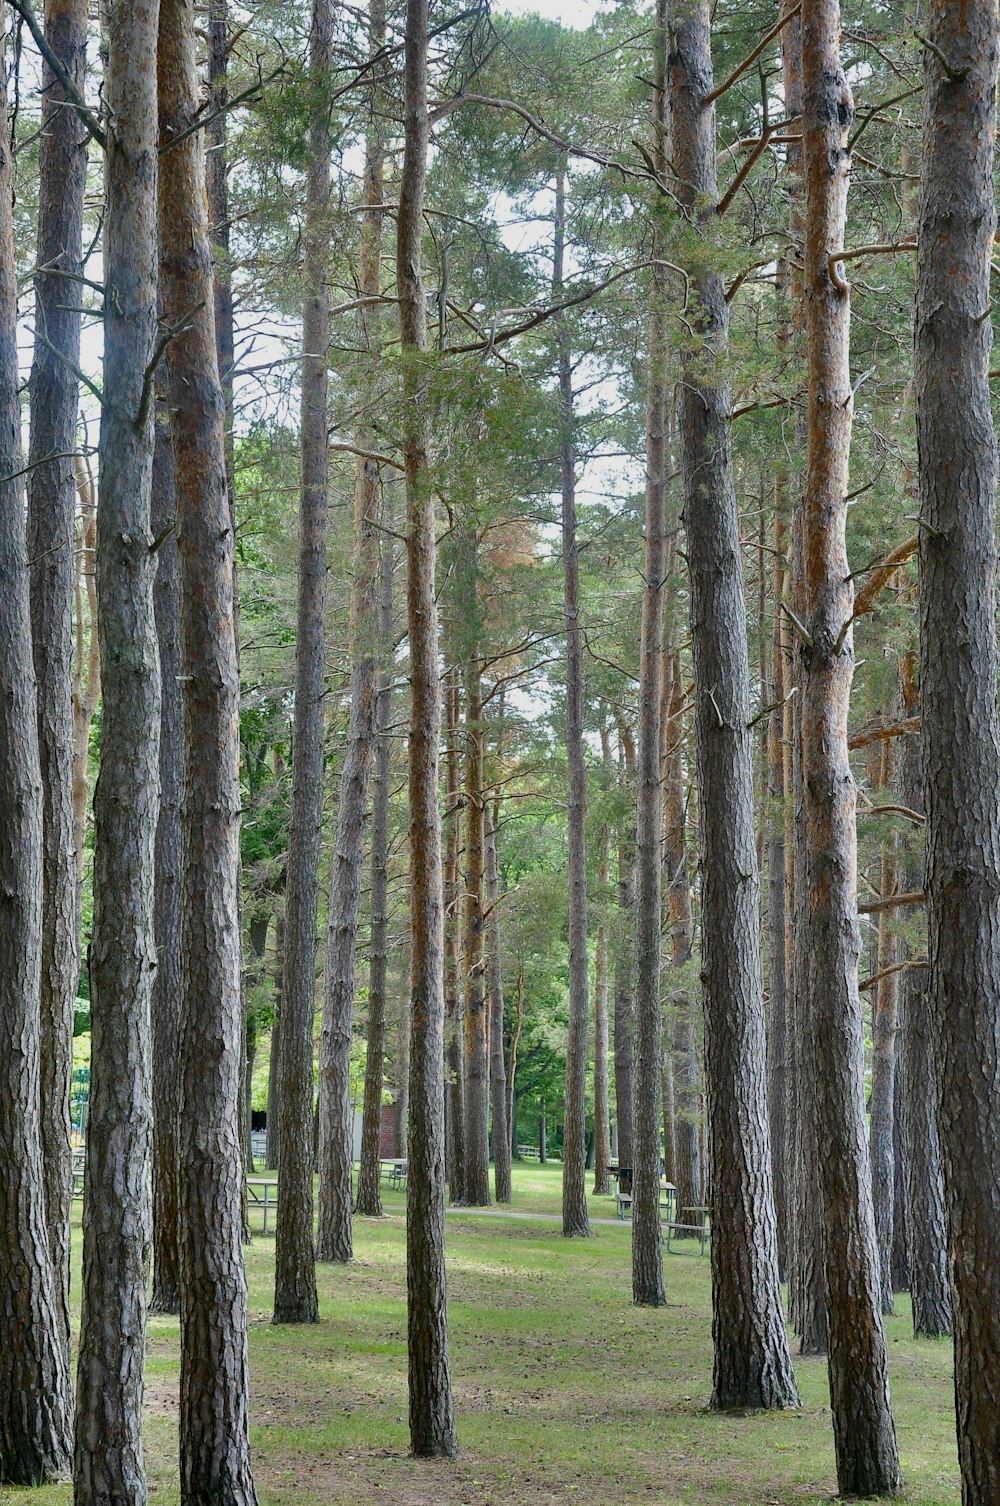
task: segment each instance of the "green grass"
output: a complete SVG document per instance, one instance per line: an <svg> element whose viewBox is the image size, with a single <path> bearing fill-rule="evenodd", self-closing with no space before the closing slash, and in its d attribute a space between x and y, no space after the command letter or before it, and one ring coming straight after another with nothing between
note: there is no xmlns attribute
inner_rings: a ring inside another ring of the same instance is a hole
<svg viewBox="0 0 1000 1506"><path fill-rule="evenodd" d="M274 1239L256 1238L248 1253L253 1442L261 1506L369 1506L520 1506L578 1502L593 1506L715 1506L780 1506L828 1499L835 1488L825 1363L797 1361L802 1408L782 1415L720 1416L705 1411L711 1380L709 1261L685 1252L666 1257L668 1307L654 1312L631 1307L628 1226L598 1227L590 1241L563 1241L554 1223L448 1214L448 1243L452 1369L461 1458L432 1465L407 1458L404 1239L401 1194L389 1194L385 1220L356 1222L354 1264L320 1268L321 1323L305 1330L270 1326ZM908 1500L926 1506L955 1506L959 1499L951 1401L950 1346L911 1339L908 1305L889 1321L893 1394ZM177 1323L160 1317L150 1323L147 1408L148 1463L155 1502L168 1506L177 1499L176 1435ZM515 1208L543 1212L558 1210L560 1167L515 1167ZM4 1506L70 1506L69 1486L0 1494ZM591 1211L613 1217L614 1201L596 1199Z"/></svg>

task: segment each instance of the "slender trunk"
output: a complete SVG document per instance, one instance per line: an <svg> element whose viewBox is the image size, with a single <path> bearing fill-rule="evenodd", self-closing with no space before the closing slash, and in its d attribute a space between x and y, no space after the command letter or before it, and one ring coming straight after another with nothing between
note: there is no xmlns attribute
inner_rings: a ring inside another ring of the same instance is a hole
<svg viewBox="0 0 1000 1506"><path fill-rule="evenodd" d="M69 1286L71 1193L70 1120L73 1020L79 973L78 878L73 805L73 600L75 583L74 538L76 495L73 454L77 441L78 383L72 369L79 361L81 318L77 298L67 297L68 279L81 272L83 205L86 171L86 130L47 63L42 66L42 124L38 166L39 200L35 287L35 321L46 340L35 338L32 363L28 491L28 556L31 563L31 609L43 809L43 828L40 1100L47 1225L56 1300L67 1359L70 1346ZM46 0L44 35L75 85L82 87L86 67L87 0Z"/></svg>
<svg viewBox="0 0 1000 1506"><path fill-rule="evenodd" d="M487 905L487 983L489 1018L490 1080L495 1196L498 1203L511 1203L511 1154L508 1118L506 1065L504 1047L505 1006L502 968L497 845L497 806L494 802L493 811L485 807L485 873Z"/></svg>
<svg viewBox="0 0 1000 1506"><path fill-rule="evenodd" d="M661 1050L660 1070L661 1088L663 1143L663 1174L666 1181L676 1187L676 1171L677 1161L675 1125L676 1121L673 1047L673 1022L669 1012L664 1020L664 1028Z"/></svg>
<svg viewBox="0 0 1000 1506"><path fill-rule="evenodd" d="M635 1017L634 915L636 884L636 829L633 815L635 748L631 728L619 721L619 781L624 810L618 844L618 898L615 962L614 1043L615 1077L615 1104L619 1167L631 1168L633 1163L634 1129L634 1039Z"/></svg>
<svg viewBox="0 0 1000 1506"><path fill-rule="evenodd" d="M943 1185L936 1105L937 1092L928 1004L928 977L926 968L909 968L903 975L902 1023L900 1053L904 1085L902 1109L906 1198L906 1239L914 1336L936 1338L952 1334ZM901 797L904 804L921 815L924 811L923 766L920 735L904 738L901 760ZM910 650L900 663L904 716L918 716L917 654ZM900 879L905 891L916 890L923 884L923 862L910 858Z"/></svg>
<svg viewBox="0 0 1000 1506"><path fill-rule="evenodd" d="M805 836L807 973L817 1127L817 1164L823 1216L824 1269L829 1329L829 1368L838 1482L842 1494L895 1494L901 1485L882 1321L863 1088L864 1050L857 972L860 945L856 905L855 792L848 756L847 725L853 666L851 623L854 591L847 560L845 532L852 419L849 294L834 282L830 256L843 246L849 172L848 139L854 106L840 59L840 0L804 0L802 11L803 158L806 192L804 271L808 349L808 438L803 516L804 620L809 635L802 645L802 799Z"/></svg>
<svg viewBox="0 0 1000 1506"><path fill-rule="evenodd" d="M182 1503L252 1506L256 1499L250 1465L248 1404L247 1299L242 1250L244 1036L239 895L239 691L234 590L235 542L225 464L225 410L215 341L212 258L208 227L203 138L191 129L201 108L195 45L194 0L161 0L158 65L161 159L159 182L161 277L164 317L170 328L188 324L169 345L167 356L179 543L184 742L183 862L181 884L181 980L178 1055L178 1187L181 1314L180 1473Z"/></svg>
<svg viewBox="0 0 1000 1506"><path fill-rule="evenodd" d="M104 93L109 129L106 148L104 390L100 432L100 502L97 525L97 593L103 701L100 775L95 792L94 915L90 959L92 1054L83 1215L83 1288L78 1370L74 1476L76 1506L100 1506L109 1500L143 1506L147 1498L143 1445L143 1377L151 1224L150 1204L151 1088L150 999L156 961L153 927L154 847L159 795L160 685L153 600L156 563L150 529L154 407L151 377L157 322L157 0L134 0L129 7L108 7Z"/></svg>
<svg viewBox="0 0 1000 1506"><path fill-rule="evenodd" d="M382 1216L380 1180L381 1128L387 1026L388 900L388 875L391 751L391 690L390 665L392 648L394 555L390 537L382 540L380 556L380 642L382 661L376 683L375 738L371 832L371 930L367 1048L361 1147L356 1213L375 1217ZM393 520L391 508L386 508L386 522L391 528Z"/></svg>
<svg viewBox="0 0 1000 1506"><path fill-rule="evenodd" d="M443 942L441 831L438 791L440 703L435 585L435 517L433 496L428 484L429 452L425 302L420 263L429 130L427 98L428 50L428 0L407 0L404 63L404 152L397 219L397 270L404 400L403 441L407 506L407 614L410 655L411 719L409 740L410 886L412 928L410 1078L407 1203L408 1372L411 1447L417 1457L452 1457L456 1451L447 1338L447 1302L444 1255Z"/></svg>
<svg viewBox="0 0 1000 1506"><path fill-rule="evenodd" d="M524 1017L525 979L524 963L522 959L519 965L515 993L516 999L514 1020L512 1026L510 1048L507 1069L507 1119L511 1159L519 1159L517 1136L517 1112L518 1096L515 1089L518 1052Z"/></svg>
<svg viewBox="0 0 1000 1506"><path fill-rule="evenodd" d="M358 921L368 786L374 748L378 636L378 510L382 479L377 462L360 456L356 459L349 639L351 660L350 711L344 760L341 772L327 936L322 1028L319 1056L319 1215L317 1249L320 1260L346 1261L352 1258L351 1213L353 1141L350 1066ZM380 291L382 212L375 206L361 217L360 296L376 298ZM383 198L383 153L380 107L377 101L372 108L364 178L365 205L380 206ZM372 451L376 439L372 428L376 396L370 374L362 389L362 416L354 437L358 451ZM385 0L369 5L369 50L373 58L382 51L385 37ZM360 314L360 345L373 355L378 351L377 309L363 309Z"/></svg>
<svg viewBox="0 0 1000 1506"><path fill-rule="evenodd" d="M594 989L594 1194L610 1196L609 1018L610 980L609 949L609 893L612 846L612 833L610 823L606 823L602 832L598 880L601 899L601 908L595 948ZM608 789L613 785L614 775L610 738L607 728L602 725L601 736L603 766Z"/></svg>
<svg viewBox="0 0 1000 1506"><path fill-rule="evenodd" d="M662 272L653 273L647 333L646 468L642 615L640 661L637 777L636 944L636 1046L634 1096L632 1259L633 1302L657 1307L665 1303L659 1199L662 1024L660 1000L662 823L661 734L663 675L663 589L667 570L666 527L667 412L666 351ZM666 0L657 0L652 115L656 171L666 171Z"/></svg>
<svg viewBox="0 0 1000 1506"><path fill-rule="evenodd" d="M0 787L5 792L0 812L0 953L4 958L0 976L0 1311L4 1312L0 1360L0 1483L33 1486L61 1479L68 1473L72 1411L71 1387L61 1291L49 1257L43 1136L39 1110L41 1035L38 1005L42 949L43 807L29 601L30 587L23 500L17 353L17 278L12 219L12 187L5 54L0 70L0 476L0 629ZM0 24L6 29L5 7L0 7Z"/></svg>
<svg viewBox="0 0 1000 1506"><path fill-rule="evenodd" d="M284 976L285 932L284 914L279 914L276 923L275 952L274 1001L274 1022L272 1026L268 1078L267 1117L267 1131L265 1165L267 1170L278 1171L280 1152L279 1148L281 1111L280 1080L282 1000Z"/></svg>
<svg viewBox="0 0 1000 1506"><path fill-rule="evenodd" d="M161 679L160 747L159 752L160 801L155 844L154 930L158 962L151 999L153 1110L152 1172L153 1248L153 1280L150 1307L152 1312L176 1314L180 1311L178 1227L178 1040L181 981L181 878L182 856L181 812L183 763L179 574L173 460L169 426L164 416L156 415L151 521L154 538L164 538L157 553L154 601Z"/></svg>
<svg viewBox="0 0 1000 1506"><path fill-rule="evenodd" d="M79 937L81 930L89 782L90 731L100 697L100 667L96 601L96 502L89 462L79 455L75 456L75 472L81 512L79 578L75 612L75 658L73 700L73 793L74 845L77 867L75 930Z"/></svg>
<svg viewBox="0 0 1000 1506"><path fill-rule="evenodd" d="M396 1083L394 1122L394 1153L397 1158L406 1157L409 1123L409 1099L411 1020L409 998L409 986L403 992L397 1040Z"/></svg>
<svg viewBox="0 0 1000 1506"><path fill-rule="evenodd" d="M671 945L670 968L676 973L691 963L694 943L694 921L686 830L683 745L684 741L684 691L679 652L671 650L670 696L664 777L664 852ZM673 1119L675 1159L673 1180L677 1189L677 1203L680 1210L701 1205L704 1199L700 1138L702 1089L695 1020L696 1002L689 989L678 986L673 989L673 1023L671 1043L675 1097Z"/></svg>
<svg viewBox="0 0 1000 1506"><path fill-rule="evenodd" d="M918 226L915 375L921 529L920 542L921 713L927 817L929 1012L935 1051L953 1305L958 1442L964 1506L1000 1500L1000 1459L995 1398L1000 1388L1000 1270L994 1257L1000 1234L1000 1149L996 1129L997 1018L1000 1013L1000 839L996 803L1000 772L995 615L997 450L990 403L991 251L997 222L993 185L999 19L992 0L957 5L931 0L928 9L922 170Z"/></svg>
<svg viewBox="0 0 1000 1506"><path fill-rule="evenodd" d="M445 910L445 942L444 973L446 1036L445 1095L446 1121L446 1167L450 1198L453 1203L463 1202L465 1183L465 1125L464 1064L462 1046L462 1008L459 985L461 957L460 899L461 893L462 805L459 736L460 700L460 681L458 668L452 665L446 672L444 682L445 719L447 840L444 853L443 890Z"/></svg>
<svg viewBox="0 0 1000 1506"><path fill-rule="evenodd" d="M305 240L305 299L301 396L301 466L292 805L287 860L284 982L282 1008L280 1083L281 1109L281 1192L276 1223L274 1322L314 1322L318 1318L313 1227L313 1080L318 869L322 815L327 508L327 348L329 340L329 303L326 283L331 151L329 112L325 96L332 70L332 0L313 0L309 45L311 116Z"/></svg>
<svg viewBox="0 0 1000 1506"><path fill-rule="evenodd" d="M580 601L578 548L576 534L576 469L573 432L574 402L570 338L566 323L560 319L557 333L560 422L561 518L564 614L566 630L566 744L568 777L569 1017L567 1045L562 1188L563 1236L590 1236L586 1196L586 1110L585 1093L587 1058L588 992L586 853L585 848L586 780L583 740L583 632ZM563 290L566 213L566 162L561 163L556 179L552 290L557 301Z"/></svg>
<svg viewBox="0 0 1000 1506"><path fill-rule="evenodd" d="M780 603L785 587L783 556L785 541L784 518L776 511L773 534L774 557L770 676L765 698L772 708L767 721L767 760L768 834L766 851L767 867L767 906L769 977L769 1002L767 1022L767 1086L779 1264L780 1272L787 1272L787 1107L788 1026L786 1014L785 849L783 726L784 668Z"/></svg>
<svg viewBox="0 0 1000 1506"><path fill-rule="evenodd" d="M692 279L698 340L683 350L684 375L679 404L690 587L701 848L704 1014L712 1240L714 1370L713 1407L780 1407L798 1404L781 1309L766 1097L764 1017L760 974L759 885L754 835L752 737L749 725L749 672L738 524L730 448L731 401L723 373L728 351L728 309L722 277L699 261ZM717 199L714 107L701 103L713 85L709 0L681 6L670 40L669 72L673 110L673 161L685 214L704 223Z"/></svg>
<svg viewBox="0 0 1000 1506"><path fill-rule="evenodd" d="M465 1073L464 1204L484 1207L490 1203L489 1172L489 1023L485 974L483 894L485 853L485 820L483 779L483 750L484 736L480 668L477 645L472 644L465 671L466 739L464 793L465 816L464 931L463 971L465 983L463 1048ZM473 538L469 565L471 582L476 578L475 543Z"/></svg>
<svg viewBox="0 0 1000 1506"><path fill-rule="evenodd" d="M895 1223L895 1177L894 1136L896 1081L896 1038L898 1023L899 973L890 971L896 960L897 949L893 913L884 910L878 917L875 971L883 976L875 987L870 1122L873 1210L879 1259L881 1308L884 1315L893 1313L892 1257ZM888 836L881 846L879 893L888 897L898 891L898 863L895 841ZM882 743L880 785L886 799L890 799L893 774L892 740Z"/></svg>

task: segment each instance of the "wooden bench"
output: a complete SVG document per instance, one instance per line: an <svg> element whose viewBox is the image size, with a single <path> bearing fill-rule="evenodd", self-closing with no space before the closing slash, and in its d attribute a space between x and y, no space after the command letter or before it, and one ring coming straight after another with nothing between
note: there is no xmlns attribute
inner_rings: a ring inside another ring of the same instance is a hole
<svg viewBox="0 0 1000 1506"><path fill-rule="evenodd" d="M406 1159L400 1158L388 1158L380 1161L381 1174L387 1176L389 1188L406 1189L408 1163Z"/></svg>

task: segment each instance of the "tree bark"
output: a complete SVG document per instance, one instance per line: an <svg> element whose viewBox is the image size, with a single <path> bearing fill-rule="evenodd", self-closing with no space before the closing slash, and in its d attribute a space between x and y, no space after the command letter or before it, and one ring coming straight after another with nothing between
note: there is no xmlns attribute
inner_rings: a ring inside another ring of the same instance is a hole
<svg viewBox="0 0 1000 1506"><path fill-rule="evenodd" d="M280 1042L282 1011L281 1003L284 986L285 923L283 913L279 913L276 923L275 947L274 1002L274 1019L271 1034L267 1106L267 1132L265 1166L267 1170L278 1170L280 1158L279 1148L281 1111L280 1088L280 1067L281 1055Z"/></svg>
<svg viewBox="0 0 1000 1506"><path fill-rule="evenodd" d="M301 465L292 807L287 859L284 979L280 1041L281 1154L281 1191L276 1222L274 1323L318 1321L313 1224L313 1079L318 871L322 816L327 508L327 348L329 341L329 302L326 288L331 151L329 112L324 96L332 70L332 6L329 0L313 0L309 42L310 118L305 241L306 298L303 321L303 354L301 396Z"/></svg>
<svg viewBox="0 0 1000 1506"><path fill-rule="evenodd" d="M73 697L73 797L74 845L77 867L76 902L76 932L80 935L82 924L83 880L89 788L90 731L100 697L100 668L96 602L96 501L89 462L79 453L75 458L75 472L81 512L79 573L75 610L75 655Z"/></svg>
<svg viewBox="0 0 1000 1506"><path fill-rule="evenodd" d="M178 1041L181 982L181 884L182 850L181 813L183 770L183 721L181 668L179 573L173 464L170 430L165 416L156 415L151 512L153 537L164 538L157 553L154 604L161 679L160 745L159 750L160 801L154 850L154 932L158 959L151 1000L153 1109L152 1171L153 1277L150 1311L173 1314L180 1312L178 1225Z"/></svg>
<svg viewBox="0 0 1000 1506"><path fill-rule="evenodd" d="M181 883L181 981L178 1056L178 1187L181 1317L180 1474L182 1506L253 1506L256 1500L250 1464L248 1402L247 1299L242 1250L244 1027L239 889L240 796L239 777L239 688L234 591L235 540L226 471L225 404L218 369L203 137L192 129L201 107L195 45L194 0L160 0L158 69L161 157L159 185L162 296L165 322L179 332L166 350L179 541L184 744L183 861Z"/></svg>
<svg viewBox="0 0 1000 1506"><path fill-rule="evenodd" d="M5 55L0 55L0 340L0 614L0 786L5 794L0 810L0 951L4 960L0 975L0 1444L0 1484L35 1486L64 1478L68 1470L73 1409L61 1290L49 1256L43 1136L39 1106L41 1031L38 1005L42 954L43 800L29 602L30 590L22 482L21 423L17 355L17 276L12 219L12 184ZM0 23L6 29L5 7L0 7Z"/></svg>
<svg viewBox="0 0 1000 1506"><path fill-rule="evenodd" d="M490 1203L489 1170L489 1020L485 973L485 930L483 897L485 854L485 826L483 754L484 730L478 643L474 637L466 646L465 689L465 775L464 780L465 854L463 922L464 1028L463 1036L465 1128L463 1204L484 1207ZM466 563L471 583L477 578L475 535L467 543Z"/></svg>
<svg viewBox="0 0 1000 1506"><path fill-rule="evenodd" d="M459 987L461 955L460 902L461 891L462 807L459 735L460 705L460 680L457 666L450 666L444 676L447 840L444 853L443 884L445 938L444 975L445 1005L445 1052L446 1167L450 1199L454 1204L463 1201L465 1182L465 1124L464 1065L462 1045L462 1006Z"/></svg>
<svg viewBox="0 0 1000 1506"><path fill-rule="evenodd" d="M151 1225L149 1189L151 1130L150 997L156 962L153 926L154 846L159 794L160 685L153 600L156 559L151 549L150 513L154 407L151 374L157 323L157 0L107 7L104 96L110 128L106 147L104 391L100 433L100 504L97 523L97 602L103 689L101 767L95 795L94 916L90 960L92 1053L83 1217L83 1289L78 1371L74 1477L76 1506L100 1506L109 1501L145 1506L147 1494L143 1449L143 1374Z"/></svg>
<svg viewBox="0 0 1000 1506"><path fill-rule="evenodd" d="M428 0L407 0L404 57L404 153L397 218L397 281L403 373L403 445L407 506L407 615L410 657L411 717L409 740L410 892L412 926L410 1076L407 1203L408 1377L411 1448L420 1457L452 1457L456 1452L447 1335L447 1298L444 1254L443 943L441 840L438 782L440 700L435 589L435 511L428 478L429 458L425 299L421 275L421 245L429 131L427 96L428 52Z"/></svg>
<svg viewBox="0 0 1000 1506"><path fill-rule="evenodd" d="M495 1198L498 1203L511 1203L511 1146L509 1133L506 1066L504 1046L504 1018L505 1006L501 952L500 901L497 848L497 805L494 801L493 812L485 805L485 875L488 912L486 920L487 936L487 986L489 1017L490 1085Z"/></svg>
<svg viewBox="0 0 1000 1506"><path fill-rule="evenodd" d="M585 1098L589 1004L588 985L586 852L585 848L586 780L583 740L583 632L580 601L578 548L576 533L576 489L573 414L574 398L569 330L560 319L557 332L560 421L561 521L564 613L566 633L566 744L568 777L569 1015L567 1043L562 1190L563 1236L590 1236L586 1194L586 1103ZM564 160L556 174L552 291L557 302L563 291L566 214L566 168Z"/></svg>
<svg viewBox="0 0 1000 1506"><path fill-rule="evenodd" d="M394 555L390 537L382 540L380 556L380 640L382 660L376 682L375 737L371 831L371 928L367 1048L362 1129L362 1141L356 1210L359 1215L377 1217L382 1215L380 1182L381 1128L387 1026L388 898L388 870L391 758L391 689L390 668L392 647ZM386 523L392 527L391 510L387 508Z"/></svg>
<svg viewBox="0 0 1000 1506"><path fill-rule="evenodd" d="M634 1045L635 1011L634 916L636 885L636 830L634 818L635 748L631 728L619 720L619 778L624 810L618 841L618 897L615 960L614 1009L615 1110L618 1144L618 1162L620 1167L632 1168L634 1140Z"/></svg>
<svg viewBox="0 0 1000 1506"><path fill-rule="evenodd" d="M34 320L48 343L35 339L32 359L28 491L28 557L31 563L31 609L43 809L43 832L40 1102L47 1224L55 1294L68 1362L70 1342L69 1286L71 1193L70 1100L74 1008L79 977L78 878L73 802L73 601L76 576L74 553L76 494L73 454L77 441L78 383L71 368L79 363L81 315L67 295L67 278L81 273L84 186L86 175L86 130L48 64L43 62ZM45 39L75 84L82 87L86 64L87 0L46 0Z"/></svg>
<svg viewBox="0 0 1000 1506"><path fill-rule="evenodd" d="M895 1223L895 1168L894 1137L896 1086L896 1045L900 973L891 970L898 956L892 913L884 910L878 917L876 972L881 975L875 988L870 1116L870 1147L874 1220L879 1261L881 1309L884 1315L893 1313L893 1284L892 1259ZM898 892L899 864L892 836L883 841L880 862L879 892L884 898ZM892 741L882 743L880 785L886 799L890 799L893 776Z"/></svg>
<svg viewBox="0 0 1000 1506"><path fill-rule="evenodd" d="M648 352L646 408L646 477L636 799L636 1054L635 1058L632 1235L632 1298L636 1305L662 1306L665 1302L659 1198L662 1023L660 1000L661 976L661 879L663 824L661 769L661 727L663 676L663 600L667 565L666 532L667 405L663 273L654 270L647 328ZM657 0L652 113L654 159L658 172L666 172L666 0Z"/></svg>
<svg viewBox="0 0 1000 1506"><path fill-rule="evenodd" d="M928 1005L928 976L925 968L911 968L904 973L900 1049L904 1086L902 1109L906 1198L906 1239L914 1336L934 1338L952 1335L952 1328L943 1186L936 1103L937 1089ZM924 814L922 738L912 736L904 741L901 765L901 795L904 803L919 814ZM917 654L910 650L901 661L901 682L905 715L918 715ZM910 860L900 880L907 889L923 883L923 862Z"/></svg>
<svg viewBox="0 0 1000 1506"><path fill-rule="evenodd" d="M774 559L772 576L773 592L770 673L766 699L772 707L767 723L767 753L766 786L768 799L767 876L767 915L769 971L769 1001L767 1021L767 1086L776 1220L777 1224L779 1272L787 1273L787 1101L788 1025L786 1012L785 847L783 727L784 669L782 646L781 601L785 588L783 557L785 542L784 518L776 511L773 535Z"/></svg>
<svg viewBox="0 0 1000 1506"><path fill-rule="evenodd" d="M704 1014L712 1240L714 1375L712 1407L783 1407L798 1404L781 1310L766 1098L764 1018L760 976L759 887L754 835L752 737L749 725L749 669L738 524L730 448L731 400L724 377L714 375L728 354L728 309L722 277L699 261L690 285L696 304L697 345L684 346L679 408L690 587L701 848ZM714 106L701 103L713 86L709 0L678 8L669 42L668 74L672 99L673 165L684 214L701 222L717 200Z"/></svg>
<svg viewBox="0 0 1000 1506"><path fill-rule="evenodd" d="M368 786L374 748L378 634L378 511L381 487L380 465L360 455L356 458L349 640L351 661L350 714L340 783L327 937L319 1079L320 1122L318 1255L321 1260L349 1261L352 1257L351 1214L353 1147L353 1116L350 1085L350 1061L358 920ZM380 294L382 212L374 206L362 216L359 289L362 298ZM366 149L364 188L365 205L380 206L383 196L383 134L378 101L373 105ZM361 417L354 437L357 450L371 452L375 447L372 425L376 396L369 374L361 395ZM369 52L374 59L383 50L385 35L385 0L369 5ZM360 344L371 354L378 350L377 307L360 311Z"/></svg>
<svg viewBox="0 0 1000 1506"><path fill-rule="evenodd" d="M857 919L855 796L846 736L853 665L851 622L854 592L847 561L845 531L853 399L849 359L850 302L832 278L830 257L843 246L849 171L848 140L854 106L840 59L840 0L804 0L802 11L803 156L806 192L804 267L808 353L808 438L803 516L804 620L810 637L802 645L802 747L807 909L807 968L829 1335L829 1367L838 1485L845 1495L895 1494L901 1487L882 1321L863 1089L863 1031L856 975L860 945Z"/></svg>
<svg viewBox="0 0 1000 1506"><path fill-rule="evenodd" d="M594 1194L602 1196L610 1196L609 1016L610 982L609 931L609 893L612 847L612 832L610 823L606 822L601 837L598 883L601 897L601 907L595 949L594 982ZM605 778L609 790L614 784L614 770L609 731L602 725L601 734L602 756Z"/></svg>
<svg viewBox="0 0 1000 1506"><path fill-rule="evenodd" d="M1000 1499L1000 1455L995 1398L1000 1387L1000 1271L993 1256L1000 1233L1000 1159L996 1107L1000 1002L1000 838L996 806L1000 769L995 618L997 452L989 389L991 251L996 227L993 181L998 45L998 14L992 0L971 0L960 7L933 0L928 8L922 171L918 221L915 368L920 510L920 669L927 841L929 1013L935 1050L955 1337L955 1387L963 1503L973 1506Z"/></svg>

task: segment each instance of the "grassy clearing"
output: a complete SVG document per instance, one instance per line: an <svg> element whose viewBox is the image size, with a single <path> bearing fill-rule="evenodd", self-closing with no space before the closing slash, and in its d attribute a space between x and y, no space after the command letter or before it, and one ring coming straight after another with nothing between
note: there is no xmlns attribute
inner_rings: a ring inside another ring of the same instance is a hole
<svg viewBox="0 0 1000 1506"><path fill-rule="evenodd" d="M796 1413L724 1417L705 1412L711 1377L709 1262L692 1253L667 1257L668 1308L650 1312L631 1308L629 1229L599 1225L591 1241L563 1241L554 1223L449 1214L448 1239L453 1376L462 1458L450 1464L418 1463L407 1458L403 1195L389 1194L385 1220L357 1222L353 1266L320 1268L322 1322L308 1329L276 1329L269 1325L274 1241L257 1237L248 1252L254 1445L261 1506L369 1506L547 1506L574 1502L592 1506L722 1506L782 1506L826 1499L835 1492L825 1364L800 1360L796 1368L804 1405ZM893 1359L893 1393L909 1501L926 1506L956 1506L959 1498L951 1405L950 1346L912 1340L906 1299L888 1326ZM177 1323L156 1318L150 1322L147 1407L148 1460L154 1499L166 1506L176 1501ZM515 1168L515 1207L542 1213L559 1209L559 1166ZM68 1487L0 1493L4 1506L70 1506ZM595 1216L613 1216L614 1201L591 1200Z"/></svg>

